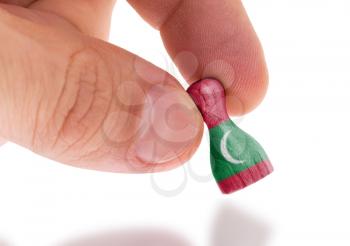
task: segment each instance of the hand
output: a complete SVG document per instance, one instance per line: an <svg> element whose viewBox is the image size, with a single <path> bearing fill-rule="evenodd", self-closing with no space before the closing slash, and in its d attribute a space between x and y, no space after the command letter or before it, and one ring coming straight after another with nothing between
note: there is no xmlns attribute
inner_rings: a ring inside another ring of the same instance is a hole
<svg viewBox="0 0 350 246"><path fill-rule="evenodd" d="M175 78L153 65L131 53L106 42L114 0L0 0L0 136L25 147L39 154L60 162L80 167L106 171L127 172L142 172L166 170L177 166L189 159L201 141L203 122L191 99ZM184 77L190 84L204 77L218 78L225 86L229 112L233 115L242 115L252 110L262 99L267 89L267 73L262 49L240 0L223 0L219 1L205 0L129 0L129 2L144 19L160 31L165 46Z"/></svg>

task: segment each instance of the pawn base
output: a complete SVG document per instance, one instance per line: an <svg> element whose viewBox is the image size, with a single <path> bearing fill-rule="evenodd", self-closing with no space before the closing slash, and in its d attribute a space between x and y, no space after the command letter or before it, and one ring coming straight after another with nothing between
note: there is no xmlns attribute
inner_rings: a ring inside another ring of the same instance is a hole
<svg viewBox="0 0 350 246"><path fill-rule="evenodd" d="M219 188L221 189L222 193L227 194L229 194L244 188L256 182L273 172L273 168L269 160L266 161L263 161L240 172L234 175L219 182L218 183Z"/></svg>

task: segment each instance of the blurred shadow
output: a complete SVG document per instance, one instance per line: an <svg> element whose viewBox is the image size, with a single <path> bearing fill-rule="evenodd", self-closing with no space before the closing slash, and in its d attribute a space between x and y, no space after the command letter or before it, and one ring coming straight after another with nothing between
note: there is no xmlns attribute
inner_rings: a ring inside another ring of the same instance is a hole
<svg viewBox="0 0 350 246"><path fill-rule="evenodd" d="M9 246L11 245L1 239L0 240L0 246Z"/></svg>
<svg viewBox="0 0 350 246"><path fill-rule="evenodd" d="M171 232L160 229L129 229L131 230L114 231L106 232L99 234L92 235L71 241L60 244L58 246L191 246L189 242L177 235Z"/></svg>
<svg viewBox="0 0 350 246"><path fill-rule="evenodd" d="M211 237L208 245L213 246L267 246L272 231L270 225L252 214L236 206L232 205L232 201L228 201L221 204L213 221L211 231ZM131 228L124 230L117 230L92 234L58 244L56 246L192 246L192 244L181 236L165 229Z"/></svg>
<svg viewBox="0 0 350 246"><path fill-rule="evenodd" d="M230 203L226 203L221 204L217 214L214 220L212 231L211 246L266 246L271 233L271 229L270 225L251 214L238 208Z"/></svg>

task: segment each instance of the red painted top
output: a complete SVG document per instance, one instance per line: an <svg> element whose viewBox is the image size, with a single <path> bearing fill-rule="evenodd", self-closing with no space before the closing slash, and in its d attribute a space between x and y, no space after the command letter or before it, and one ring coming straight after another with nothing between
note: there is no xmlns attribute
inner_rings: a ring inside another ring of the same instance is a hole
<svg viewBox="0 0 350 246"><path fill-rule="evenodd" d="M190 95L194 101L201 113L203 118L209 129L212 128L229 119L229 117L226 108L225 92L223 87L221 83L217 80L208 78L209 79L204 79L194 83L189 87L187 91Z"/></svg>

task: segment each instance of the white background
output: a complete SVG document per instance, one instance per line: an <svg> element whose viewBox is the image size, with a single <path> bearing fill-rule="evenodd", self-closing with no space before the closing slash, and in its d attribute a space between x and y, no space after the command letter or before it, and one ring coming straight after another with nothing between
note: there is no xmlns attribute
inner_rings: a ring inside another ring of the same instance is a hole
<svg viewBox="0 0 350 246"><path fill-rule="evenodd" d="M349 193L350 183L349 118L350 92L350 4L344 0L246 0L245 5L264 47L270 72L270 87L266 99L259 108L239 121L240 126L256 138L264 146L275 166L275 172L260 182L230 196L221 196L214 181L204 177L210 175L208 144L206 136L191 162L171 172L152 175L130 175L98 172L78 169L50 161L12 144L7 144L0 149L0 245L61 245L103 245L142 246L174 245L227 246L350 245L350 206ZM124 0L119 0L114 13L111 41L147 59L181 79L175 68L167 57L158 33L142 21ZM151 183L152 176L160 188L171 189L178 188L187 176L184 190L176 196L166 197L156 192Z"/></svg>

